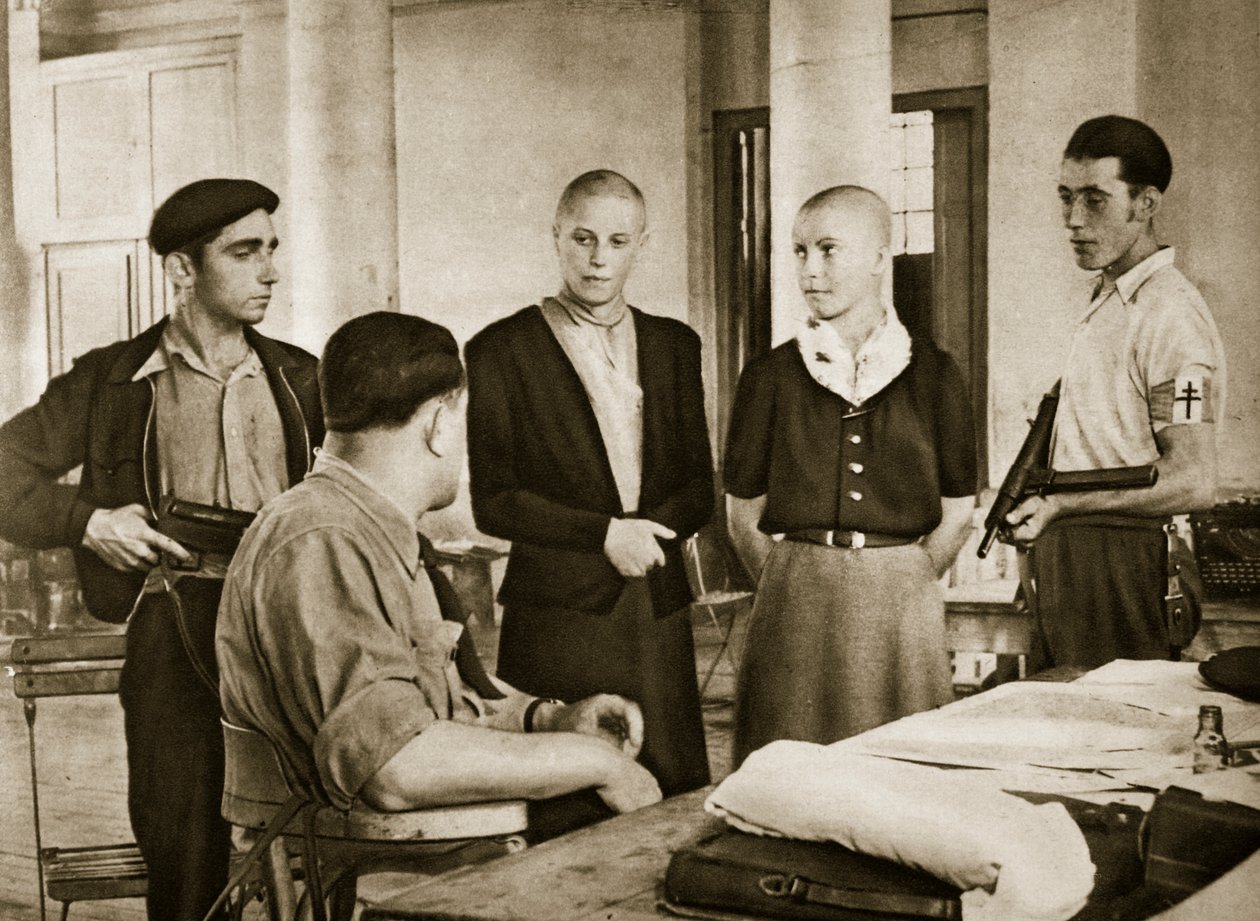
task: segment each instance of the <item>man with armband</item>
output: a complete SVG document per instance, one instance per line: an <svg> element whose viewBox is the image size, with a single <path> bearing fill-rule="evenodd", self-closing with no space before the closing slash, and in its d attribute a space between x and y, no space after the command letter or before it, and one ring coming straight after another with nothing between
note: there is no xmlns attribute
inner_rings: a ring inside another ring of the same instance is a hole
<svg viewBox="0 0 1260 921"><path fill-rule="evenodd" d="M278 243L270 218L280 201L272 190L247 179L206 179L179 189L155 211L148 238L174 288L174 313L133 339L90 351L50 384L41 399L0 428L0 537L31 547L73 546L85 603L95 618L128 623L127 654L120 682L128 752L130 819L148 870L147 915L155 921L200 919L226 881L231 831L220 815L224 765L213 638L222 580L244 521L266 501L304 478L323 432L313 355L253 330L264 317L277 276L272 256ZM82 464L79 484L63 484L58 478Z"/></svg>
<svg viewBox="0 0 1260 921"><path fill-rule="evenodd" d="M1076 324L1060 386L1049 453L1050 468L1059 473L1152 465L1147 488L1052 492L1027 497L1004 516L1004 538L1028 550L1035 623L1032 669L1064 664L1092 668L1117 658L1176 658L1189 637L1169 631L1176 572L1168 563L1174 539L1164 532L1170 516L1212 506L1217 483L1216 422L1222 418L1225 393L1224 351L1211 314L1195 287L1173 266L1174 250L1158 244L1153 223L1172 172L1171 156L1151 127L1127 117L1106 116L1083 122L1065 149L1058 191L1077 266L1102 273L1091 278L1087 308Z"/></svg>

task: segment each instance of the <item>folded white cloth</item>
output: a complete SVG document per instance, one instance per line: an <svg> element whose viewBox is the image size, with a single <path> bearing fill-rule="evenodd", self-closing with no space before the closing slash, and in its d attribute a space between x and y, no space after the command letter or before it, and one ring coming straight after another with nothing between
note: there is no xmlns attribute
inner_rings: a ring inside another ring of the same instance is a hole
<svg viewBox="0 0 1260 921"><path fill-rule="evenodd" d="M835 841L851 849L916 867L963 889L963 911L966 921L1063 921L1080 911L1093 887L1094 867L1081 831L1060 803L1035 805L983 783L974 776L955 776L947 770L849 753L830 747L795 741L777 741L753 753L738 770L723 781L706 801L705 809L744 831L802 839Z"/></svg>

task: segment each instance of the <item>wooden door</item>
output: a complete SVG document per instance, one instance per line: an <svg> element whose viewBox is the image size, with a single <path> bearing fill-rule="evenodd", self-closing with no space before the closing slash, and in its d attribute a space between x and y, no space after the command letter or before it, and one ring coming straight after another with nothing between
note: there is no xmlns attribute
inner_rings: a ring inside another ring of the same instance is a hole
<svg viewBox="0 0 1260 921"><path fill-rule="evenodd" d="M147 273L148 259L138 247L144 241L124 240L51 245L45 250L49 344L49 373L54 376L69 369L74 359L91 349L127 338L139 332L141 324L140 309L141 265Z"/></svg>
<svg viewBox="0 0 1260 921"><path fill-rule="evenodd" d="M720 470L735 389L744 364L769 350L771 341L770 268L769 109L761 108L713 112L715 289L717 312L718 392L717 445Z"/></svg>
<svg viewBox="0 0 1260 921"><path fill-rule="evenodd" d="M987 97L983 87L901 95L893 98L896 112L930 112L932 128L930 215L931 248L894 257L894 300L899 314L911 332L929 336L958 362L967 381L976 430L976 447L982 488L987 485Z"/></svg>

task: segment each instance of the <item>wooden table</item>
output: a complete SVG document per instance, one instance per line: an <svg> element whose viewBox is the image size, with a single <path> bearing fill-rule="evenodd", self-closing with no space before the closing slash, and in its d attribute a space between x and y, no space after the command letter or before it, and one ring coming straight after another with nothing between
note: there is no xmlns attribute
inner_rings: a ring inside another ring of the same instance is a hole
<svg viewBox="0 0 1260 921"><path fill-rule="evenodd" d="M549 841L521 853L453 871L419 884L364 912L363 921L401 921L408 918L435 921L660 921L655 906L655 887L666 866L671 852L721 827L725 823L702 812L702 805L711 788L705 788Z"/></svg>
<svg viewBox="0 0 1260 921"><path fill-rule="evenodd" d="M705 788L561 837L524 852L426 879L364 912L363 921L627 921L657 921L664 916L656 910L656 891L672 852L723 827L722 821L704 813L702 803L712 788ZM1192 897L1208 913L1190 916L1179 906L1169 911L1166 921L1190 921L1191 917L1243 917L1232 910L1241 894L1260 892L1260 853ZM1070 681L1079 676L1081 669L1056 669L1037 676L1042 680ZM1223 912L1213 913L1213 904L1219 904Z"/></svg>

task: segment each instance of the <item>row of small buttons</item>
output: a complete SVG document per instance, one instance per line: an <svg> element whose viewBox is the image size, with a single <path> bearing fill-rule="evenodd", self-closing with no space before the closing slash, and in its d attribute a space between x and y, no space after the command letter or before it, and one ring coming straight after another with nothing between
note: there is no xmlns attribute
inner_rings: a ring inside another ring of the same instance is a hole
<svg viewBox="0 0 1260 921"><path fill-rule="evenodd" d="M864 469L863 464L856 462L849 462L848 469L855 474L861 474ZM861 492L854 490L849 490L847 493L848 498L854 501L861 501L863 497ZM847 437L850 443L856 445L861 444L862 440L861 435L855 433Z"/></svg>

